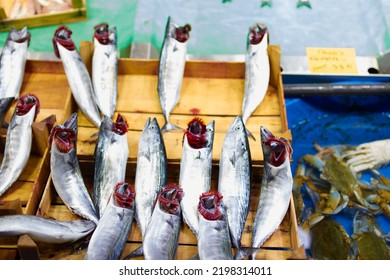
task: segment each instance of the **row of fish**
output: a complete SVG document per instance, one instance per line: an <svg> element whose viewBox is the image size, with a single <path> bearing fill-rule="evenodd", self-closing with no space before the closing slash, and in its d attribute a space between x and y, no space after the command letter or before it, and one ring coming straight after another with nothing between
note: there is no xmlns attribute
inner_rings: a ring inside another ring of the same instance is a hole
<svg viewBox="0 0 390 280"><path fill-rule="evenodd" d="M275 136L265 128L261 127L261 134L265 163L262 188L253 231L252 248L242 248L241 243L242 234L249 209L250 185L250 154L246 130L241 117L236 117L226 135L221 154L218 191L210 191L211 169L211 154L214 130L214 121L207 125L197 118L191 121L185 133L183 143L183 155L184 159L181 163L179 184L166 184L167 163L164 143L159 125L155 119L146 121L139 143L135 184L134 189L124 182L127 157L127 123L120 114L115 123L106 116L100 128L99 138L95 151L95 171L92 200L82 177L77 157L77 114L75 113L63 124L55 126L51 132L51 158L50 162L52 178L55 189L70 211L84 219L80 221L59 221L26 215L4 216L0 217L0 235L12 235L29 234L34 240L52 243L65 243L75 241L92 234L86 255L86 259L116 259L121 256L130 231L133 217L135 217L142 235L142 247L132 253L129 257L141 254L147 259L174 259L177 247L182 216L197 238L199 247L199 258L204 259L232 259L232 248L238 248L234 258L240 259L249 254L255 255L262 245L277 228L286 214L290 199L292 183L290 165L291 148L287 140ZM11 220L15 224L10 227Z"/></svg>

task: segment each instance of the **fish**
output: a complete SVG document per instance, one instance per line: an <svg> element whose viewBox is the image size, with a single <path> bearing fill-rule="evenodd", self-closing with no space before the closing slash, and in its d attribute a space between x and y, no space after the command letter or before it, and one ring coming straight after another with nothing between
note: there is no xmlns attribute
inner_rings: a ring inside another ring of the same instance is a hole
<svg viewBox="0 0 390 280"><path fill-rule="evenodd" d="M116 27L109 28L108 24L103 23L94 27L94 48L92 60L92 81L93 87L96 97L96 102L101 113L112 119L116 108L118 80L118 62L117 39Z"/></svg>
<svg viewBox="0 0 390 280"><path fill-rule="evenodd" d="M64 221L60 221L53 219L45 218L33 215L21 214L12 214L10 215L6 215L0 216L0 236L10 237L14 236L18 236L26 234L34 241L52 244L61 244L72 243L86 237L94 231L97 225L91 221L82 219L78 220Z"/></svg>
<svg viewBox="0 0 390 280"><path fill-rule="evenodd" d="M94 181L92 193L93 199L97 213L102 217L109 200L116 184L125 180L127 162L129 151L128 147L127 132L128 125L124 117L119 113L115 122L105 115L99 131L98 141L95 147L94 158L95 165L94 172Z"/></svg>
<svg viewBox="0 0 390 280"><path fill-rule="evenodd" d="M135 193L134 188L125 182L120 182L114 186L111 197L104 213L90 239L85 258L87 260L118 260L123 252L126 242L131 231L135 208L134 206Z"/></svg>
<svg viewBox="0 0 390 280"><path fill-rule="evenodd" d="M290 161L292 153L292 148L288 140L282 137L278 137L274 135L265 126L260 126L260 132L264 162L264 167L262 183L260 193L260 197L253 225L252 240L252 248L260 248L277 229L285 216L289 206L292 194L293 178L291 171L291 166ZM254 254L251 258L255 258Z"/></svg>
<svg viewBox="0 0 390 280"><path fill-rule="evenodd" d="M244 92L244 96L242 106L242 118L245 125L248 119L264 99L268 88L270 76L270 64L267 50L268 48L268 30L267 26L257 23L249 28L247 40L247 49L245 57L245 71ZM248 136L255 140L255 138L249 130L247 132Z"/></svg>
<svg viewBox="0 0 390 280"><path fill-rule="evenodd" d="M150 221L155 203L158 195L167 181L167 159L164 141L157 120L148 118L141 134L138 146L138 153L136 167L135 181L134 185L137 196L135 201L136 213L136 219L143 238L145 237L147 227Z"/></svg>
<svg viewBox="0 0 390 280"><path fill-rule="evenodd" d="M26 26L19 30L13 27L9 31L7 39L2 51L0 58L0 98L9 97L13 97L17 100L19 97L24 75L27 56L27 50L30 42L31 36L28 30L27 26Z"/></svg>
<svg viewBox="0 0 390 280"><path fill-rule="evenodd" d="M82 112L93 125L99 128L102 120L96 101L96 95L93 89L92 82L86 67L71 37L72 31L65 26L60 26L55 32L52 40L54 51L56 56L61 59L69 85L71 89L74 99Z"/></svg>
<svg viewBox="0 0 390 280"><path fill-rule="evenodd" d="M202 260L233 260L231 241L226 212L223 203L223 198L221 194L215 191L212 191L201 194L198 205L199 221L198 250L199 258Z"/></svg>
<svg viewBox="0 0 390 280"><path fill-rule="evenodd" d="M211 175L212 167L212 152L214 133L214 126L215 122L213 121L206 125L202 119L195 116L188 125L188 127L184 134L182 153L180 165L179 184L183 189L186 194L181 201L181 207L183 215L183 219L196 237L198 235L199 225L198 211L199 197L201 194L210 190Z"/></svg>
<svg viewBox="0 0 390 280"><path fill-rule="evenodd" d="M62 126L61 124L54 127L51 131L49 141L51 145L50 166L51 174L53 183L56 190L61 199L71 212L85 219L92 220L97 226L99 219L94 204L87 189L82 176L77 155L77 149L76 145L77 141L77 113L73 113L67 121Z"/></svg>
<svg viewBox="0 0 390 280"><path fill-rule="evenodd" d="M182 190L178 184L172 183L163 187L157 199L156 205L155 205L150 223L148 225L145 237L142 243L143 249L143 253L145 260L172 260L175 258L180 231L181 221L181 214L180 201L184 195Z"/></svg>
<svg viewBox="0 0 390 280"><path fill-rule="evenodd" d="M249 211L249 205L251 178L251 154L245 127L241 116L237 116L231 124L225 136L220 157L219 168L218 191L223 196L227 214L229 229L232 241L232 245L239 250L241 249L241 239L244 227Z"/></svg>
<svg viewBox="0 0 390 280"><path fill-rule="evenodd" d="M171 111L172 111L179 101L186 60L187 48L187 42L189 38L189 32L191 31L191 27L188 23L182 27L180 27L173 23L171 17L168 17L165 33L165 36L161 50L159 63L158 82L158 92L160 103L165 120L165 123L161 129L163 133L172 130L181 130L183 129L171 123L169 119Z"/></svg>
<svg viewBox="0 0 390 280"><path fill-rule="evenodd" d="M8 126L8 124L4 123L4 119L13 102L16 99L13 97L6 97L0 99L0 128L4 126Z"/></svg>
<svg viewBox="0 0 390 280"><path fill-rule="evenodd" d="M7 132L3 159L0 168L0 197L8 190L19 177L26 166L30 155L32 143L32 125L40 109L40 103L38 97L33 94L29 93L20 98L12 116Z"/></svg>

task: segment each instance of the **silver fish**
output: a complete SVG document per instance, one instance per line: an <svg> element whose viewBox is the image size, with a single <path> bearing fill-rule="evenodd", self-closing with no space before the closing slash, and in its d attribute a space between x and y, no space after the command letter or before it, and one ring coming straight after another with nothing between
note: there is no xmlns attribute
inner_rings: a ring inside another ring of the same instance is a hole
<svg viewBox="0 0 390 280"><path fill-rule="evenodd" d="M13 27L10 30L8 35L7 40L3 49L0 58L0 98L9 97L13 97L16 99L18 99L23 80L24 75L27 56L27 51L31 36L26 26L19 30Z"/></svg>
<svg viewBox="0 0 390 280"><path fill-rule="evenodd" d="M198 211L199 215L199 224L198 247L198 252L200 260L233 260L232 252L231 241L226 213L222 200L222 195L217 192L209 192L201 195L199 199Z"/></svg>
<svg viewBox="0 0 390 280"><path fill-rule="evenodd" d="M262 143L262 147L264 158L264 167L262 184L260 193L261 193L255 218L253 226L252 243L252 248L260 248L263 244L277 229L285 216L288 209L292 193L293 177L291 173L290 158L292 149L287 139L276 137L270 131L264 127L260 127ZM252 258L256 257L253 254Z"/></svg>
<svg viewBox="0 0 390 280"><path fill-rule="evenodd" d="M170 184L163 187L158 197L151 220L147 228L146 234L142 244L143 248L143 252L145 260L171 260L175 258L180 231L181 221L181 216L180 201L183 195L182 189L176 184Z"/></svg>
<svg viewBox="0 0 390 280"><path fill-rule="evenodd" d="M34 241L55 244L63 244L77 241L87 236L95 230L96 226L93 222L86 220L58 221L59 220L49 219L32 215L18 214L13 215L8 215L0 216L0 236L4 236L9 237L14 236L18 236L26 234L30 236Z"/></svg>
<svg viewBox="0 0 390 280"><path fill-rule="evenodd" d="M198 235L199 225L198 211L199 197L201 194L210 190L210 186L212 165L212 150L214 134L214 121L211 122L206 126L202 120L198 118L194 118L189 124L184 136L183 146L180 167L179 184L183 189L185 195L181 201L181 205L183 216L185 222L196 236Z"/></svg>
<svg viewBox="0 0 390 280"><path fill-rule="evenodd" d="M186 60L187 48L187 41L189 38L189 32L192 28L187 24L183 27L179 27L173 23L170 17L168 17L163 45L161 50L158 77L158 91L160 103L165 120L165 124L162 128L162 132L166 132L170 130L181 129L170 122L169 119L170 113L177 104L179 100L183 77Z"/></svg>
<svg viewBox="0 0 390 280"><path fill-rule="evenodd" d="M245 127L241 117L237 116L229 127L224 140L221 153L219 167L219 172L218 191L222 194L226 208L230 233L232 240L232 245L239 250L241 249L241 237L249 210L251 167L251 158L249 145Z"/></svg>
<svg viewBox="0 0 390 280"><path fill-rule="evenodd" d="M32 141L32 125L39 111L39 100L34 94L27 94L20 98L14 112L7 131L4 155L0 169L0 196L2 196L12 185L19 177L26 165L30 156Z"/></svg>
<svg viewBox="0 0 390 280"><path fill-rule="evenodd" d="M143 238L146 232L147 227L151 218L154 206L158 195L162 187L166 184L167 172L167 162L165 146L157 120L148 118L146 122L139 141L138 148L138 153L135 178L135 189L137 196L135 201L136 213L136 219Z"/></svg>
<svg viewBox="0 0 390 280"><path fill-rule="evenodd" d="M102 120L96 101L96 96L93 90L91 79L86 67L71 38L72 31L64 26L60 26L55 32L53 39L53 46L57 57L61 59L73 96L78 106L86 117L90 120L93 125L99 128Z"/></svg>
<svg viewBox="0 0 390 280"><path fill-rule="evenodd" d="M94 50L92 60L92 78L93 88L96 95L96 102L102 114L107 116L111 119L114 114L117 100L118 68L117 36L115 27L108 29L108 24L100 24L95 27L94 38Z"/></svg>
<svg viewBox="0 0 390 280"><path fill-rule="evenodd" d="M8 111L12 104L15 99L14 97L7 97L5 98L1 98L0 101L0 128L3 127L4 121L4 119Z"/></svg>
<svg viewBox="0 0 390 280"><path fill-rule="evenodd" d="M270 76L270 64L267 50L268 46L268 28L264 25L256 24L250 27L247 40L247 49L245 59L245 86L244 97L242 107L242 118L245 125L248 119L264 99L268 88ZM248 136L255 139L253 135L247 130Z"/></svg>
<svg viewBox="0 0 390 280"><path fill-rule="evenodd" d="M104 260L111 259L115 260L119 259L122 253L131 230L134 214L134 203L135 193L133 188L126 183L118 183L114 188L110 199L103 216L100 219L95 231L93 233L89 243L85 259L92 260Z"/></svg>
<svg viewBox="0 0 390 280"><path fill-rule="evenodd" d="M76 150L77 134L73 126L77 125L77 115L75 112L67 121L64 125L58 125L53 128L50 135L51 151L50 165L52 178L55 189L62 200L72 213L76 214L84 218L93 221L97 226L98 222L98 217L94 205L83 180L77 156Z"/></svg>
<svg viewBox="0 0 390 280"><path fill-rule="evenodd" d="M125 180L127 160L129 152L128 147L128 142L126 133L128 125L122 115L118 114L115 124L109 117L105 116L101 125L99 133L97 145L95 147L94 159L95 159L94 179L93 192L93 198L99 217L102 217L109 200L116 184Z"/></svg>

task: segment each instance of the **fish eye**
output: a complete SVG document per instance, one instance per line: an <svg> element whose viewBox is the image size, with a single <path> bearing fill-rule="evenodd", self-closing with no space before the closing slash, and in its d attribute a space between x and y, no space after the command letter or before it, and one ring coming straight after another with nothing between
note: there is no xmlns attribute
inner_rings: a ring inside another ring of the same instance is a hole
<svg viewBox="0 0 390 280"><path fill-rule="evenodd" d="M242 130L242 126L241 125L237 125L239 126L236 126L235 130L238 131Z"/></svg>

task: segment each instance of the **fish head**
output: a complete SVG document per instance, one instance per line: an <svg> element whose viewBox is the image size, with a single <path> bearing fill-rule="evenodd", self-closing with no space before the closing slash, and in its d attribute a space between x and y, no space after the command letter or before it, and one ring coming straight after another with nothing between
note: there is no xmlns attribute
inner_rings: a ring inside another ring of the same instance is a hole
<svg viewBox="0 0 390 280"><path fill-rule="evenodd" d="M209 220L221 220L224 218L225 214L225 210L223 206L222 199L223 198L222 194L216 191L210 191L208 192L202 193L199 198L198 209L199 213L203 216L204 219Z"/></svg>
<svg viewBox="0 0 390 280"><path fill-rule="evenodd" d="M56 125L51 131L49 139L50 143L52 144L54 143L57 149L62 153L67 153L71 151L75 146L77 138L75 131L69 128L67 128L62 125Z"/></svg>
<svg viewBox="0 0 390 280"><path fill-rule="evenodd" d="M163 187L160 192L157 199L160 209L164 212L174 215L180 215L180 203L182 198L184 194L182 189L179 185L175 183L171 183Z"/></svg>
<svg viewBox="0 0 390 280"><path fill-rule="evenodd" d="M182 43L184 43L188 40L190 36L189 32L191 31L191 26L188 24L183 25L185 26L178 27L175 29L174 38L178 41Z"/></svg>
<svg viewBox="0 0 390 280"><path fill-rule="evenodd" d="M94 28L94 37L99 43L103 45L116 44L116 27L109 29L109 25L106 23L101 23L103 24L96 25Z"/></svg>
<svg viewBox="0 0 390 280"><path fill-rule="evenodd" d="M70 51L74 51L75 49L75 45L71 38L72 31L65 26L61 26L56 30L52 40L54 50L55 54L58 58L60 58L60 54L57 43L58 44Z"/></svg>
<svg viewBox="0 0 390 280"><path fill-rule="evenodd" d="M35 119L40 110L40 104L39 100L37 96L31 93L29 93L19 98L15 111L16 115L21 116L25 115L30 112L31 109L35 107L35 112L34 119Z"/></svg>
<svg viewBox="0 0 390 280"><path fill-rule="evenodd" d="M151 144L157 142L162 138L160 128L156 118L150 119L152 118L148 118L146 121L144 128L142 132L141 139L140 141L145 142L141 144L146 146L149 142Z"/></svg>
<svg viewBox="0 0 390 280"><path fill-rule="evenodd" d="M275 166L279 166L284 163L286 159L290 159L292 152L292 148L289 141L285 138L275 136L266 128L262 126L260 127L263 152L265 161L269 161L271 165Z"/></svg>
<svg viewBox="0 0 390 280"><path fill-rule="evenodd" d="M250 27L249 29L248 36L248 40L247 44L257 45L261 43L263 40L267 40L267 45L268 43L268 29L266 25L257 23L256 24Z"/></svg>
<svg viewBox="0 0 390 280"><path fill-rule="evenodd" d="M193 149L199 149L203 148L207 146L207 141L206 136L207 130L206 125L202 119L198 117L194 117L188 124L188 126L184 134L187 137L188 143Z"/></svg>
<svg viewBox="0 0 390 280"><path fill-rule="evenodd" d="M227 132L224 140L223 147L228 150L235 151L240 151L245 150L249 147L246 129L241 116L236 116L232 123L231 124Z"/></svg>
<svg viewBox="0 0 390 280"><path fill-rule="evenodd" d="M134 206L135 192L134 188L127 183L125 182L120 182L115 186L113 194L114 204L119 207L129 209L133 207Z"/></svg>
<svg viewBox="0 0 390 280"><path fill-rule="evenodd" d="M118 114L117 118L115 122L114 124L113 122L112 130L113 132L119 135L124 135L128 130L128 124L126 120L123 115L119 114Z"/></svg>
<svg viewBox="0 0 390 280"><path fill-rule="evenodd" d="M27 41L27 45L29 45L31 37L31 35L28 31L27 26L24 26L23 28L19 30L14 27L11 28L8 37L8 39L14 42L19 43L23 43Z"/></svg>

